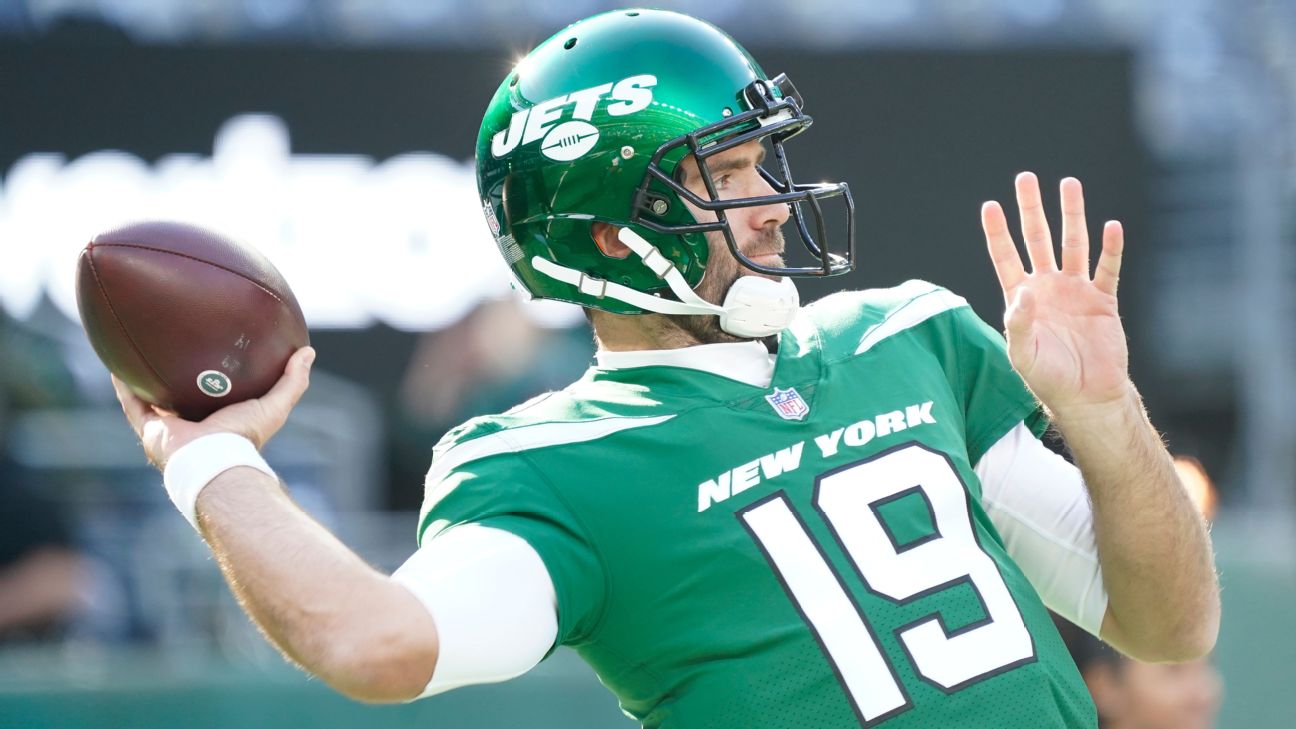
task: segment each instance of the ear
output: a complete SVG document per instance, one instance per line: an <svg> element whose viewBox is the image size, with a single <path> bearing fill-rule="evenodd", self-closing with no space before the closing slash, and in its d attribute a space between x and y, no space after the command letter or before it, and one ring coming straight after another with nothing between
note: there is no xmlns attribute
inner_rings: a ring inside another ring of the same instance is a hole
<svg viewBox="0 0 1296 729"><path fill-rule="evenodd" d="M612 258L623 259L631 254L632 250L618 239L619 228L608 223L596 221L591 224L590 233L592 239L604 255Z"/></svg>

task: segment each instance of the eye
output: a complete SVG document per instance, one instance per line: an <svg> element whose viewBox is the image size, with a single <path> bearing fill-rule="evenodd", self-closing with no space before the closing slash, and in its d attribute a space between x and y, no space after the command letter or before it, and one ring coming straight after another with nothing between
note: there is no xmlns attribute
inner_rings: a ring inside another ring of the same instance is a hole
<svg viewBox="0 0 1296 729"><path fill-rule="evenodd" d="M728 187L731 178L731 174L723 174L713 180L714 184L717 189L724 189Z"/></svg>

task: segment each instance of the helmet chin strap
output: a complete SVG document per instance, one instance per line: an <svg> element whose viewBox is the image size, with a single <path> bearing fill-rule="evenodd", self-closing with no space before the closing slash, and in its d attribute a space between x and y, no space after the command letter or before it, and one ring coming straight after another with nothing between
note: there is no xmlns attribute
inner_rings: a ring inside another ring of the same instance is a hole
<svg viewBox="0 0 1296 729"><path fill-rule="evenodd" d="M799 308L799 294L793 281L785 276L777 281L758 276L741 276L731 286L722 305L718 306L705 301L690 287L674 264L641 236L629 228L621 227L617 237L640 258L641 262L666 282L679 301L671 301L612 282L596 278L537 256L531 262L536 271L555 279L575 286L583 293L598 298L609 297L648 311L677 315L718 315L720 328L727 333L744 338L761 338L776 334L791 324Z"/></svg>
<svg viewBox="0 0 1296 729"><path fill-rule="evenodd" d="M793 281L786 277L774 280L758 276L742 275L731 286L722 305L717 306L702 299L687 283L676 267L638 233L627 227L621 227L617 237L642 259L643 263L665 280L680 302L697 307L694 313L718 315L720 328L731 335L748 338L760 338L776 334L791 324L799 308L799 293Z"/></svg>
<svg viewBox="0 0 1296 729"><path fill-rule="evenodd" d="M762 338L776 334L791 325L799 309L799 293L792 279L784 276L777 281L758 276L744 275L737 279L727 293L723 304L724 312L720 314L719 324L722 330L735 336L750 338Z"/></svg>

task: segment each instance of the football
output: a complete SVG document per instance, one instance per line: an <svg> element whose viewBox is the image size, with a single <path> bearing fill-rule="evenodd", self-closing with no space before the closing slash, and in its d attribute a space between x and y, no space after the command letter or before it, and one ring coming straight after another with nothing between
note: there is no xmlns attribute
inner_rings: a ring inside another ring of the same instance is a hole
<svg viewBox="0 0 1296 729"><path fill-rule="evenodd" d="M223 406L264 395L282 375L290 355L309 342L306 322L292 291L276 268L259 252L225 236L193 225L169 222L141 222L102 233L87 244L79 256L77 271L77 301L82 323L92 345L105 366L141 398L189 420L200 420Z"/></svg>

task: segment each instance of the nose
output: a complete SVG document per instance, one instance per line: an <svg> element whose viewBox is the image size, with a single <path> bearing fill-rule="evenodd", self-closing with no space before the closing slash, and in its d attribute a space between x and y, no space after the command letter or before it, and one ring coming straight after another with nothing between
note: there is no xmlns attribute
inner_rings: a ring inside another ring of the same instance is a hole
<svg viewBox="0 0 1296 729"><path fill-rule="evenodd" d="M785 203L772 203L760 206L753 207L750 218L751 224L754 229L763 229L771 225L776 228L786 223L790 216L790 206ZM762 176L758 176L756 191L756 196L776 195L777 192L769 182Z"/></svg>

